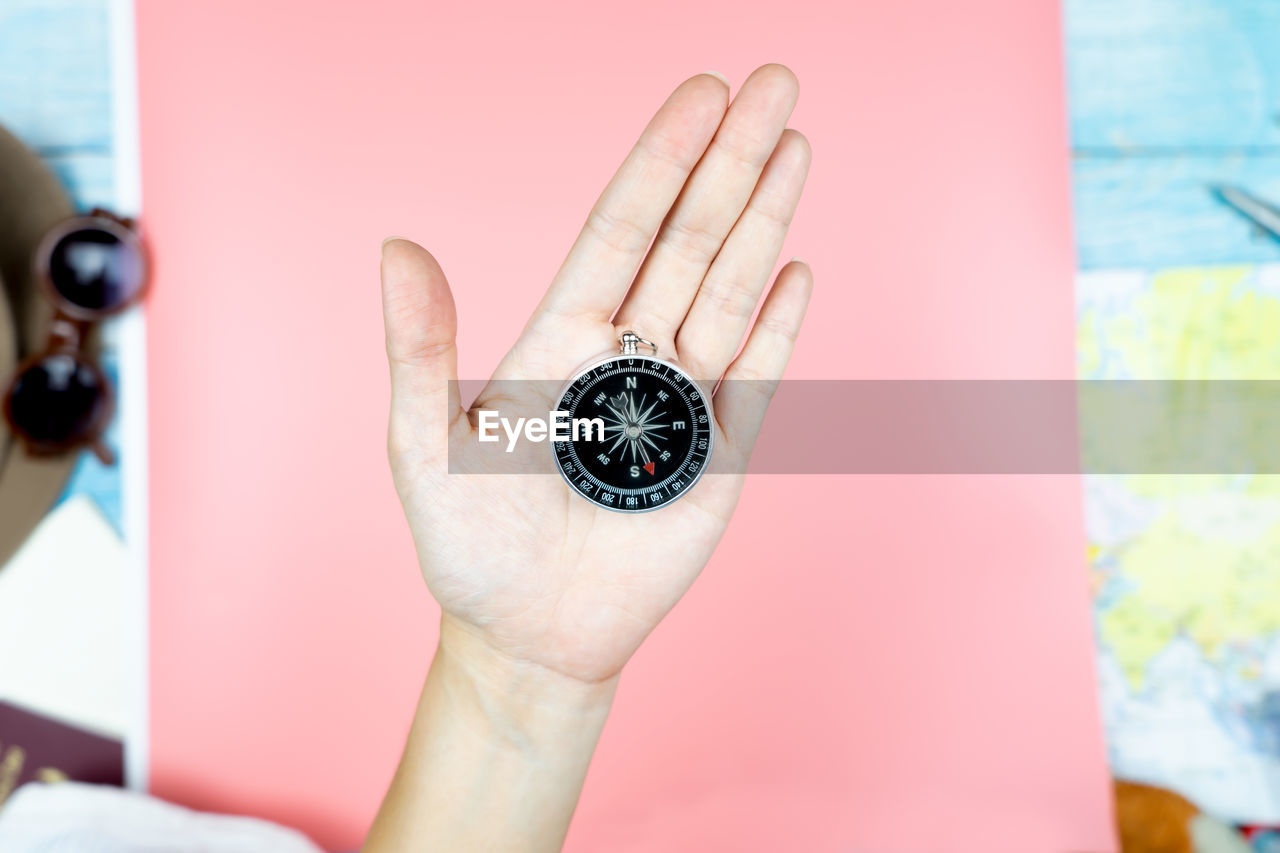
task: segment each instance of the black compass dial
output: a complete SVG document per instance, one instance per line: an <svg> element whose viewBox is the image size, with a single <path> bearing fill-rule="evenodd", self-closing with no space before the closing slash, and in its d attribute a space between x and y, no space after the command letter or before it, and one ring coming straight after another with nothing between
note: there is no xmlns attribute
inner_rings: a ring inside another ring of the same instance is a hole
<svg viewBox="0 0 1280 853"><path fill-rule="evenodd" d="M710 409L695 382L672 364L643 355L620 355L576 375L560 399L558 409L569 414L572 439L552 443L558 466L572 488L599 506L621 511L639 512L657 508L683 495L702 475L710 456L713 441Z"/></svg>

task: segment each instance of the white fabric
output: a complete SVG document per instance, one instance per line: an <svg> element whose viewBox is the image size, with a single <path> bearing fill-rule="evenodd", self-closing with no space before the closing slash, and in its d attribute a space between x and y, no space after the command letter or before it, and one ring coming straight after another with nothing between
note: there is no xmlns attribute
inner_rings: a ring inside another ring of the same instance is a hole
<svg viewBox="0 0 1280 853"><path fill-rule="evenodd" d="M320 853L319 849L300 833L259 819L208 814L185 809L148 796L112 787L69 782L49 784L29 783L16 790L0 810L0 851L7 853L169 853Z"/></svg>
<svg viewBox="0 0 1280 853"><path fill-rule="evenodd" d="M1195 853L1252 853L1253 848L1236 830L1202 813L1191 818L1190 829Z"/></svg>

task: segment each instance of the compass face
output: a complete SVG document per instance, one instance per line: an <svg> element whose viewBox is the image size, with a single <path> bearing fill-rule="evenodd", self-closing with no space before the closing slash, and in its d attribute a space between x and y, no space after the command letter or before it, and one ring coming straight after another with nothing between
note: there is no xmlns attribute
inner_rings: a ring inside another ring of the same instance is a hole
<svg viewBox="0 0 1280 853"><path fill-rule="evenodd" d="M588 368L571 379L556 408L569 414L578 427L572 440L552 442L558 468L573 489L597 505L622 512L641 512L656 509L684 495L701 476L711 455L713 439L710 408L694 381L673 365L648 355L619 355Z"/></svg>

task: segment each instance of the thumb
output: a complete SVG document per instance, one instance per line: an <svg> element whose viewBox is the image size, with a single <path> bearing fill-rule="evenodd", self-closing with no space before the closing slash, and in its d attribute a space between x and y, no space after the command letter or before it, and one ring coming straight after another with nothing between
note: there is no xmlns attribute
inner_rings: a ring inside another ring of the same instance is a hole
<svg viewBox="0 0 1280 853"><path fill-rule="evenodd" d="M392 381L393 429L396 413L408 415L412 423L407 425L418 443L427 443L429 450L444 453L450 428L456 424L470 426L461 409L457 386L456 311L449 285L437 262L425 249L406 239L390 238L382 246L381 277L386 346Z"/></svg>

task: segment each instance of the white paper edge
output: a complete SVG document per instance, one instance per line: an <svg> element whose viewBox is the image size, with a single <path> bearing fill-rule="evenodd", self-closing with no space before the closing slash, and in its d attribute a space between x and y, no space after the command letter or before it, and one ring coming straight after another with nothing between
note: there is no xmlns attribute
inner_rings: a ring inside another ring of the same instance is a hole
<svg viewBox="0 0 1280 853"><path fill-rule="evenodd" d="M146 331L143 311L133 310L120 317L114 330L120 376L119 423L123 532L130 565L122 605L130 635L125 642L131 662L127 667L130 702L129 723L124 736L125 781L128 788L145 792L149 781L149 693L148 472ZM109 12L115 211L132 217L141 213L141 180L138 112L135 13L133 0L109 0Z"/></svg>

